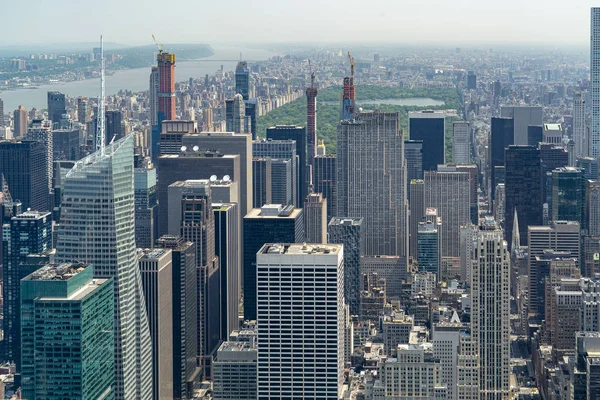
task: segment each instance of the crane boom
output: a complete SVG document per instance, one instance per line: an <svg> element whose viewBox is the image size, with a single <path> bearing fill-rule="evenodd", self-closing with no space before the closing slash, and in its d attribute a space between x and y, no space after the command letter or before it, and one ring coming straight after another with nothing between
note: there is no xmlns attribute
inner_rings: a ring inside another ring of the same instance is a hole
<svg viewBox="0 0 600 400"><path fill-rule="evenodd" d="M313 72L311 63L310 58L308 61L310 73L311 85L310 87L313 89L314 89L315 74Z"/></svg>
<svg viewBox="0 0 600 400"><path fill-rule="evenodd" d="M354 59L350 52L348 50L348 57L350 61L351 69L351 75L353 78L354 74Z"/></svg>
<svg viewBox="0 0 600 400"><path fill-rule="evenodd" d="M154 34L152 34L153 41L154 41L159 51L159 53L162 53L163 51L163 45L157 41L157 40Z"/></svg>

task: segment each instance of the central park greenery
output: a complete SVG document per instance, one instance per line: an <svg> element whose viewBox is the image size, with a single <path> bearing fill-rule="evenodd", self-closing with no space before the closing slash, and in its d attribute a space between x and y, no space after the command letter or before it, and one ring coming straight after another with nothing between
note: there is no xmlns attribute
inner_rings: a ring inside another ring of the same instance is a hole
<svg viewBox="0 0 600 400"><path fill-rule="evenodd" d="M417 88L413 89L398 87L383 87L371 85L358 85L356 89L356 100L420 98L429 98L445 102L440 106L409 106L378 104L362 104L361 107L365 110L373 110L377 109L384 112L400 112L401 129L406 137L408 133L408 112L426 109L456 109L460 115L461 106L456 88ZM321 90L317 98L317 130L318 140L324 140L327 148L327 153L336 153L336 133L337 125L340 119L340 104L326 104L322 102L339 101L343 89L339 86L334 86ZM293 125L306 126L306 98L303 97L272 111L258 119L257 128L259 136L265 137L266 128L276 125ZM452 121L459 119L456 117L449 117L446 123L446 160L451 161Z"/></svg>

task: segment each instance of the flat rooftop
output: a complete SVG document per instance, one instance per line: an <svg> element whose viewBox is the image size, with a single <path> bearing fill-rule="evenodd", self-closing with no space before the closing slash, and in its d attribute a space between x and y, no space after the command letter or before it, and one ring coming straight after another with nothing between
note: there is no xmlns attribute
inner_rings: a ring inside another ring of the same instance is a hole
<svg viewBox="0 0 600 400"><path fill-rule="evenodd" d="M342 245L336 244L329 244L325 245L321 244L309 244L306 243L302 244L266 244L259 250L258 254L270 254L293 255L334 255L340 252Z"/></svg>
<svg viewBox="0 0 600 400"><path fill-rule="evenodd" d="M82 271L90 264L78 263L73 264L67 263L63 264L48 264L42 267L23 279L33 281L64 281L68 280Z"/></svg>
<svg viewBox="0 0 600 400"><path fill-rule="evenodd" d="M280 210L270 206L282 206L280 205L266 205L261 208L251 209L243 219L282 219L282 218L289 219L293 219L299 216L303 209L298 208L294 208L286 211L283 209Z"/></svg>
<svg viewBox="0 0 600 400"><path fill-rule="evenodd" d="M330 220L329 225L344 225L344 226L348 225L357 226L362 224L363 218L353 218L343 217L341 218L335 217Z"/></svg>

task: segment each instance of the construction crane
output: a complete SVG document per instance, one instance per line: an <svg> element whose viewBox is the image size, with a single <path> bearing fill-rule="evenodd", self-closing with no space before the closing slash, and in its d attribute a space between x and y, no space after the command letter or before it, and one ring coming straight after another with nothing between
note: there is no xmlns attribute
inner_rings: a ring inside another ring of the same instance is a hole
<svg viewBox="0 0 600 400"><path fill-rule="evenodd" d="M314 71L313 73L311 62L309 58L308 60L309 68L310 72L311 86L310 86L313 90L315 86L314 87L315 76Z"/></svg>
<svg viewBox="0 0 600 400"><path fill-rule="evenodd" d="M163 45L157 41L157 40L154 34L152 34L153 41L154 41L159 51L159 54L162 54L163 50Z"/></svg>
<svg viewBox="0 0 600 400"><path fill-rule="evenodd" d="M350 61L351 69L351 75L353 78L354 74L354 59L349 51L348 52L348 57Z"/></svg>

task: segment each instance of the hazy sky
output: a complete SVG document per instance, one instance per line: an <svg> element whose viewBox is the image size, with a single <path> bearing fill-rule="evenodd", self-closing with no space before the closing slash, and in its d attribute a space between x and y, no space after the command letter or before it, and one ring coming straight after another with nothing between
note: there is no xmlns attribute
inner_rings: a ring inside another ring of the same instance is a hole
<svg viewBox="0 0 600 400"><path fill-rule="evenodd" d="M363 42L413 43L420 42L447 44L518 42L586 46L589 40L589 8L600 3L586 0L557 1L551 0L355 0L96 0L30 0L26 2L0 0L3 17L0 23L0 45L96 41L100 33L104 34L106 41L127 44L151 44L152 32L164 43L232 43L271 42L336 43Z"/></svg>

